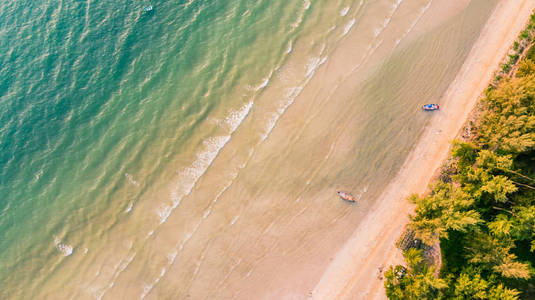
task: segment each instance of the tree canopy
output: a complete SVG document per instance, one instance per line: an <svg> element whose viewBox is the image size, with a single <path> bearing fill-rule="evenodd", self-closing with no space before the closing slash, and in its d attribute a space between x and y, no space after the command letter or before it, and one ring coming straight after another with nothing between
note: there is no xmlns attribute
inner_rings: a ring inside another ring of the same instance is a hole
<svg viewBox="0 0 535 300"><path fill-rule="evenodd" d="M448 167L448 180L437 181L430 186L430 194L422 196L413 195L408 199L417 206L408 227L425 247L430 247L439 243L441 247L442 263L439 277L435 277L436 267L428 264L422 259L422 250L410 249L405 252L406 267L400 266L391 267L385 274L385 286L388 298L396 299L535 299L535 77L535 47L528 52L533 53L520 61L515 76L502 78L498 85L488 89L482 102L478 119L472 129L473 134L468 141L453 141ZM531 17L528 33L535 32L535 17Z"/></svg>

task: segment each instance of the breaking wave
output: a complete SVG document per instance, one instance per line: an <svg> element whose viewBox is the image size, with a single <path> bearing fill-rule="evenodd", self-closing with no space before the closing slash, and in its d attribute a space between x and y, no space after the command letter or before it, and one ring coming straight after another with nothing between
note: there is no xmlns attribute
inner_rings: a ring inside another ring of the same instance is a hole
<svg viewBox="0 0 535 300"><path fill-rule="evenodd" d="M54 243L57 250L65 256L69 256L73 253L73 249L75 249L70 245L62 243L62 242L56 235L54 238Z"/></svg>
<svg viewBox="0 0 535 300"><path fill-rule="evenodd" d="M344 28L343 34L341 35L345 36L351 29L354 25L356 21L354 17L353 19L350 20Z"/></svg>

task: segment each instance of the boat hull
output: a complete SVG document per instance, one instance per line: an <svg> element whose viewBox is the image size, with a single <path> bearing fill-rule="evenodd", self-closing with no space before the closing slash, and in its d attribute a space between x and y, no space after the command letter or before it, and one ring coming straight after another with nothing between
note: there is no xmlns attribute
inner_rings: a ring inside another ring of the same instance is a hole
<svg viewBox="0 0 535 300"><path fill-rule="evenodd" d="M422 106L422 109L426 111L430 111L439 110L440 108L441 107L437 104L426 104Z"/></svg>
<svg viewBox="0 0 535 300"><path fill-rule="evenodd" d="M353 196L349 193L341 191L337 191L338 196L345 201L350 202L356 202L356 200L354 196Z"/></svg>

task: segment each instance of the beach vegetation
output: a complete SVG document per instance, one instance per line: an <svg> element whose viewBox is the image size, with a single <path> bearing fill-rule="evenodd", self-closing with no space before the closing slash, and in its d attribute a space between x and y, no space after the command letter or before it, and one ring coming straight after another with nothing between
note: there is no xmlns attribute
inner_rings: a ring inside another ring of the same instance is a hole
<svg viewBox="0 0 535 300"><path fill-rule="evenodd" d="M429 266L424 260L422 256L422 251L414 248L411 248L404 253L405 260L407 261L407 267L401 266L391 267L385 272L387 296L391 299L433 299L443 297L443 291L448 287L447 280L439 278L434 275L436 270L436 266Z"/></svg>
<svg viewBox="0 0 535 300"><path fill-rule="evenodd" d="M390 267L385 274L385 285L387 296L391 299L535 299L535 62L530 55L533 48L518 63L516 74L502 75L499 84L487 89L485 97L481 101L477 119L471 126L471 136L467 139L454 141L447 167L448 176L441 176L432 184L428 195L413 195L408 199L417 206L410 218L408 228L419 242L413 244L421 247L405 249L406 266ZM441 264L436 266L423 259L422 249L427 249L440 246ZM535 17L532 16L530 26L520 34L520 38L532 40L535 27ZM503 70L513 68L514 64L504 64ZM521 41L514 45L515 50L523 46ZM510 56L510 62L522 56Z"/></svg>

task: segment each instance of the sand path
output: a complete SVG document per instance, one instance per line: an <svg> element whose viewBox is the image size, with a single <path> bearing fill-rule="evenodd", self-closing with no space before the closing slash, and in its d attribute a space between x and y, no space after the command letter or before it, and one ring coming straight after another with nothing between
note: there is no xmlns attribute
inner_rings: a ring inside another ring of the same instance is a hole
<svg viewBox="0 0 535 300"><path fill-rule="evenodd" d="M434 172L447 157L451 140L456 136L485 88L492 77L493 73L528 20L531 12L535 7L535 0L502 0L496 7L456 78L451 84L441 101L442 108L434 117L397 176L390 184L372 209L344 246L336 255L311 294L312 299L386 299L382 282L378 277L378 267L401 263L402 259L401 253L395 246L395 242L401 234L403 227L408 221L408 215L414 208L404 199L412 193L421 193L425 192Z"/></svg>

